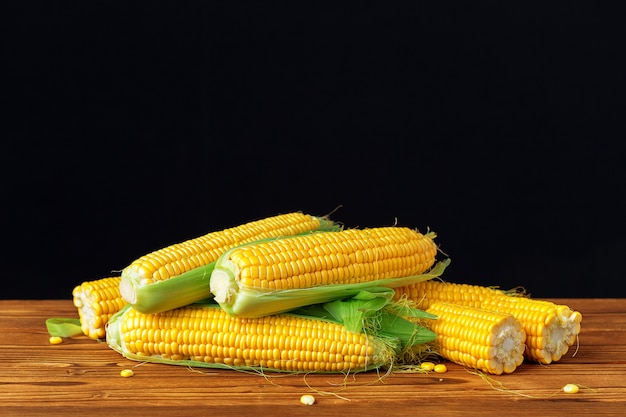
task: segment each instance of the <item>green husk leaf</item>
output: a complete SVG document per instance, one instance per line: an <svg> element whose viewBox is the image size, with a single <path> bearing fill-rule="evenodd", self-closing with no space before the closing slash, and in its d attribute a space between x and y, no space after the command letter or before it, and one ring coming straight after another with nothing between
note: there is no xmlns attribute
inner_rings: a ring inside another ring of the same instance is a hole
<svg viewBox="0 0 626 417"><path fill-rule="evenodd" d="M324 304L324 309L326 310L349 331L356 333L363 331L363 323L366 318L371 318L390 302L394 295L393 289L382 287L375 287L367 291L360 291L349 299L342 299L329 302Z"/></svg>
<svg viewBox="0 0 626 417"><path fill-rule="evenodd" d="M403 317L434 319L436 316L415 308L408 307L398 302L393 302L394 290L386 287L374 287L367 290L362 291L351 297L324 303L307 306L294 310L293 313L333 321L343 325L347 330L357 333L363 332L374 334L378 337L387 339L391 343L399 343L398 349L402 349L431 342L435 339L435 333L413 321L408 320Z"/></svg>
<svg viewBox="0 0 626 417"><path fill-rule="evenodd" d="M429 343L435 340L436 334L432 331L414 322L408 320L394 313L392 309L385 309L377 318L378 333L380 337L391 337L399 339L402 349L424 344Z"/></svg>
<svg viewBox="0 0 626 417"><path fill-rule="evenodd" d="M185 305L212 300L213 296L209 289L210 277L216 263L213 262L168 279L147 284L140 283L131 277L122 274L120 285L120 290L124 299L138 311L145 313L155 313L181 307Z"/></svg>
<svg viewBox="0 0 626 417"><path fill-rule="evenodd" d="M80 320L72 318L50 318L46 320L46 325L48 332L50 336L67 337L71 337L83 334L81 327Z"/></svg>

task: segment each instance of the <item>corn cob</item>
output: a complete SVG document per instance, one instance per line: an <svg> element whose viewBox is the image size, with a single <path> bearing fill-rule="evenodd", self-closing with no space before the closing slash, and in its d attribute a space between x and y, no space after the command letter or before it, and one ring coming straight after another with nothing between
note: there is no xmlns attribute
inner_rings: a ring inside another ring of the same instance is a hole
<svg viewBox="0 0 626 417"><path fill-rule="evenodd" d="M525 346L525 333L519 321L509 314L443 302L435 302L425 312L438 316L435 320L428 320L423 323L437 335L433 343L435 352L447 359L458 364L498 375L512 372L523 362Z"/></svg>
<svg viewBox="0 0 626 417"><path fill-rule="evenodd" d="M340 228L327 219L308 215L298 212L294 212L247 223L242 225L214 232L163 248L136 259L122 271L120 287L121 293L125 301L141 312L148 313L168 310L211 298L209 287L209 280L214 263L223 252L238 245L261 239L301 234L317 230L336 230Z"/></svg>
<svg viewBox="0 0 626 417"><path fill-rule="evenodd" d="M405 298L416 302L417 307L427 310L434 303L442 301L473 307L511 314L520 321L526 334L526 342L525 357L532 361L547 364L560 360L563 356L575 342L581 327L582 316L580 312L574 311L567 306L521 296L515 296L494 288L466 284L448 283L433 280L426 282L421 282L394 289L396 292L395 299Z"/></svg>
<svg viewBox="0 0 626 417"><path fill-rule="evenodd" d="M86 336L92 339L100 339L105 337L105 327L111 316L120 310L126 303L121 296L119 289L120 277L108 277L106 278L84 282L74 288L72 293L74 306L78 309L79 318L82 331Z"/></svg>
<svg viewBox="0 0 626 417"><path fill-rule="evenodd" d="M399 345L371 332L352 332L341 324L327 319L291 313L254 318L244 318L231 316L214 304L196 304L154 314L143 314L130 307L124 309L110 320L107 335L107 344L128 359L140 361L190 366L287 372L310 372L341 373L365 371L391 365ZM415 339L412 343L430 342L435 335L423 328L422 339ZM390 331L402 324L391 320ZM408 321L403 322L409 324L415 333L416 327Z"/></svg>
<svg viewBox="0 0 626 417"><path fill-rule="evenodd" d="M337 232L319 233L280 239L272 239L234 248L224 253L217 261L210 280L210 289L218 303L230 314L251 317L280 313L309 304L322 303L347 296L353 291L377 285L391 287L432 278L442 273L448 262L441 263L427 274L428 269L433 266L438 249L433 240L434 232L426 235L405 227L381 227L368 229L349 229Z"/></svg>

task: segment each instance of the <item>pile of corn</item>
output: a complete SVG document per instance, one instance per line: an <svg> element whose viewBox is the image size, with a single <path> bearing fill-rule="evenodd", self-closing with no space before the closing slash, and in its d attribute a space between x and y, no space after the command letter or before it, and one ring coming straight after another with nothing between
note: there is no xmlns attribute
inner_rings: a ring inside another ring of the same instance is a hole
<svg viewBox="0 0 626 417"><path fill-rule="evenodd" d="M215 232L149 253L128 265L119 276L84 282L72 291L82 333L91 339L105 339L110 347L132 360L180 365L293 372L357 372L399 365L419 365L427 352L463 366L493 374L511 373L525 360L548 364L559 360L575 342L580 330L581 314L565 306L485 287L444 282L441 277L450 259L436 260L439 253L434 232L424 234L409 228L395 226L346 230L328 219L296 212L271 217Z"/></svg>

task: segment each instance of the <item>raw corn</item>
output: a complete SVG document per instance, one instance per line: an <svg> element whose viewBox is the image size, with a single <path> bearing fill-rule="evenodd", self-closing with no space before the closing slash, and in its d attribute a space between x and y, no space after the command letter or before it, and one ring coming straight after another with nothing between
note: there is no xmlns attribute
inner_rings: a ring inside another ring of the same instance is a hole
<svg viewBox="0 0 626 417"><path fill-rule="evenodd" d="M405 286L396 289L395 300L405 298L416 303L417 307L427 310L433 304L441 301L506 313L513 315L521 323L526 335L526 342L525 357L530 360L545 364L560 360L563 356L576 341L581 328L582 314L565 305L559 305L549 301L537 300L517 295L510 295L506 292L493 288L473 285L452 283L433 280L426 282L420 282Z"/></svg>
<svg viewBox="0 0 626 417"><path fill-rule="evenodd" d="M319 230L339 230L338 226L326 218L316 217L298 212L292 212L262 219L219 231L211 232L202 236L163 248L136 259L122 271L120 287L121 293L125 301L141 312L150 313L168 310L212 298L209 288L209 280L214 263L223 252L235 246L265 238L275 238L306 233Z"/></svg>
<svg viewBox="0 0 626 417"><path fill-rule="evenodd" d="M434 343L434 351L446 359L458 364L496 375L513 372L523 362L525 346L525 333L519 321L513 315L456 304L441 302L435 302L425 311L438 317L434 320L428 320L423 323L437 335Z"/></svg>
<svg viewBox="0 0 626 417"><path fill-rule="evenodd" d="M231 316L215 304L195 304L159 313L143 314L128 306L110 320L107 341L110 347L131 360L190 366L267 371L340 373L357 372L388 366L392 363L399 345L389 338L378 337L375 331L350 331L343 325L330 319L292 313L253 318L244 318ZM415 326L408 321L395 317L399 321L391 320L389 326L391 332L403 324ZM433 333L423 329L426 333L421 340L416 339L410 343L430 342L434 337ZM416 327L411 327L412 331L417 332Z"/></svg>
<svg viewBox="0 0 626 417"><path fill-rule="evenodd" d="M381 227L365 229L348 229L336 232L319 233L261 241L227 250L217 261L210 280L210 289L218 303L231 314L249 317L256 317L283 312L309 304L321 303L347 296L352 291L374 285L392 287L432 278L442 273L447 263L439 263L438 268L430 269L435 263L438 248L433 240L436 235L432 232L425 235L407 227Z"/></svg>
<svg viewBox="0 0 626 417"><path fill-rule="evenodd" d="M101 339L105 337L106 325L111 316L123 308L126 303L123 299L120 293L119 286L121 279L119 276L102 278L97 280L83 282L74 288L72 293L74 305L78 310L80 324L83 334L92 339Z"/></svg>
<svg viewBox="0 0 626 417"><path fill-rule="evenodd" d="M490 298L483 303L482 308L511 313L520 321L527 334L525 355L530 360L545 364L559 361L575 343L581 329L582 314L565 305L559 305L548 301L531 299L524 297L504 297Z"/></svg>

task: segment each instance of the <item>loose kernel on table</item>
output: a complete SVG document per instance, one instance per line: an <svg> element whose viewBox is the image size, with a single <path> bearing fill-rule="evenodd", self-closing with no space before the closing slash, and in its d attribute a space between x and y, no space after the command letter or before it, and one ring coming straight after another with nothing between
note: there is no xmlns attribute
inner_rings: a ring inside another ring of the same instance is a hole
<svg viewBox="0 0 626 417"><path fill-rule="evenodd" d="M439 373L443 373L447 372L447 368L445 364L438 364L433 368L434 372Z"/></svg>
<svg viewBox="0 0 626 417"><path fill-rule="evenodd" d="M59 344L60 344L64 341L63 340L61 337L57 336L51 336L49 339L49 343L54 345Z"/></svg>
<svg viewBox="0 0 626 417"><path fill-rule="evenodd" d="M432 362L422 362L420 365L421 369L426 371L430 371L434 370L435 366L436 365Z"/></svg>
<svg viewBox="0 0 626 417"><path fill-rule="evenodd" d="M571 394L575 394L579 392L579 388L578 385L574 384L567 384L563 387L563 391L566 393Z"/></svg>
<svg viewBox="0 0 626 417"><path fill-rule="evenodd" d="M300 399L300 402L305 405L313 405L315 402L315 398L314 396L309 394L304 394L306 395L302 395Z"/></svg>
<svg viewBox="0 0 626 417"><path fill-rule="evenodd" d="M122 377L131 377L135 374L134 373L131 369L125 369L119 372Z"/></svg>

